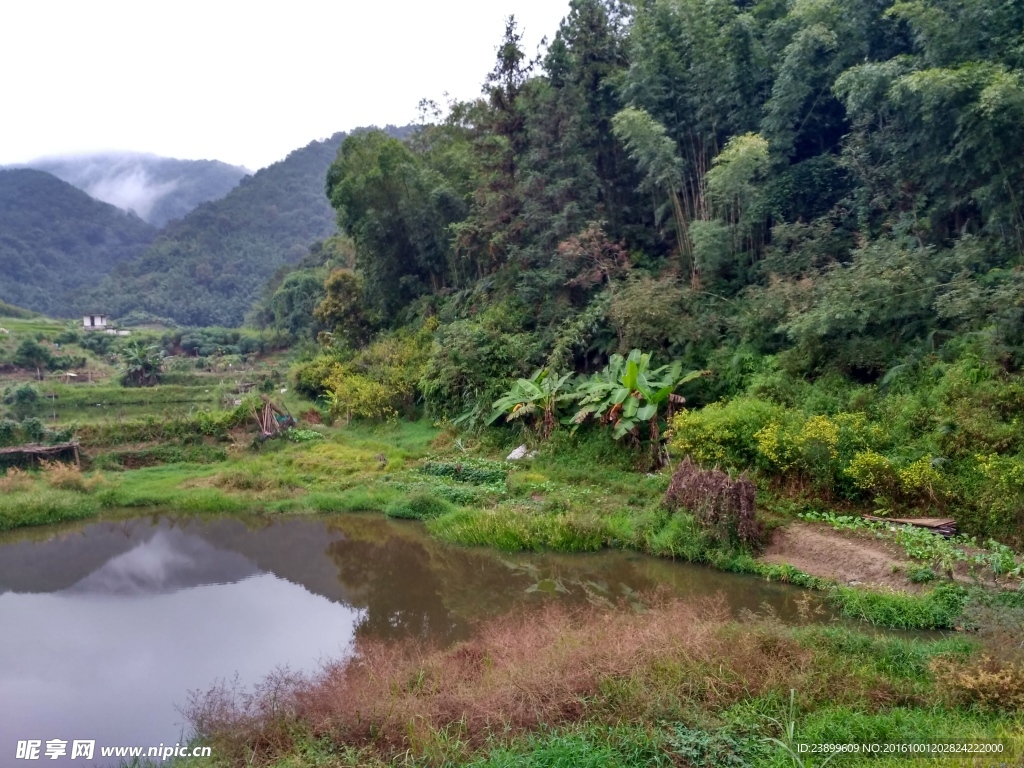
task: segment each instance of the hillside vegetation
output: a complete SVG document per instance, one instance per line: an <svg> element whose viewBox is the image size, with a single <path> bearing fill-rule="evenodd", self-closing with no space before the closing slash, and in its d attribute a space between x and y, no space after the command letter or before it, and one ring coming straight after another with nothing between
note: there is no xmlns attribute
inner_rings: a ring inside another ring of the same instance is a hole
<svg viewBox="0 0 1024 768"><path fill-rule="evenodd" d="M88 193L94 198L133 212L154 226L161 227L171 220L182 218L201 203L223 197L248 173L244 168L213 160L182 160L137 153L107 153L55 158L44 158L28 163L29 167L48 172Z"/></svg>
<svg viewBox="0 0 1024 768"><path fill-rule="evenodd" d="M138 217L92 198L84 192L45 172L27 169L0 170L0 300L58 317L70 317L90 308L80 297L82 287L94 285L117 265L140 255L156 235L156 230Z"/></svg>
<svg viewBox="0 0 1024 768"><path fill-rule="evenodd" d="M124 265L90 293L93 302L117 317L140 311L189 325L239 325L268 278L283 264L300 260L313 242L325 238L335 230L334 215L323 195L323 177L344 136L339 134L323 142L314 142L290 154L287 158L243 179L225 198L202 204L179 221L171 222L141 258Z"/></svg>
<svg viewBox="0 0 1024 768"><path fill-rule="evenodd" d="M1024 179L1023 8L968 0L885 3L658 0L627 11L615 2L577 0L541 59L531 62L510 19L481 100L454 104L405 142L373 131L348 137L327 177L327 193L354 248L354 270L332 273L315 316L327 328L322 355L298 371L299 387L330 402L347 418L387 418L420 402L432 416L467 425L507 422L540 440L559 430L608 430L643 468L686 454L700 464L754 472L761 487L804 504L956 517L968 533L1019 540L1024 527L1022 330L1024 221L1018 198ZM687 397L685 410L669 394Z"/></svg>

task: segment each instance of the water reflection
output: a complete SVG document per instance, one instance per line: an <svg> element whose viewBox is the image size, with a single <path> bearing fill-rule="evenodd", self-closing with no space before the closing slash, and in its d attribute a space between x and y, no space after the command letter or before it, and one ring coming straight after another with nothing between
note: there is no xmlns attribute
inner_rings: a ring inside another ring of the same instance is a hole
<svg viewBox="0 0 1024 768"><path fill-rule="evenodd" d="M662 583L678 594L700 597L721 593L734 611L769 604L783 616L792 614L793 591L760 581L618 552L584 556L500 556L490 551L449 548L425 536L419 525L393 523L378 516L349 516L328 519L146 518L13 533L0 537L0 718L0 764L10 764L19 739L96 739L100 745L175 743L184 728L175 707L185 702L188 692L237 675L242 684L252 684L279 666L312 671L321 660L345 654L356 637L414 638L447 644L468 635L474 622L522 606L554 600L605 605L624 601L638 605L639 594Z"/></svg>

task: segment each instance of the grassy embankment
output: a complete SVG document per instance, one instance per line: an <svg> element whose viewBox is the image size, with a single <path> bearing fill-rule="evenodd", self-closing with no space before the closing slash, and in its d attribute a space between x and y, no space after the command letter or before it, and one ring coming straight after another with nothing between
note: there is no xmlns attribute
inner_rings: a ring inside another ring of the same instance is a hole
<svg viewBox="0 0 1024 768"><path fill-rule="evenodd" d="M969 593L962 587L944 583L921 594L874 591L838 585L787 566L761 562L751 553L724 548L708 535L688 513L667 513L661 505L669 474L637 475L627 458L604 440L562 437L547 445L537 458L512 464L499 460L508 446L465 443L424 423L401 422L392 426L333 428L319 427L253 448L251 435L243 429L248 415L244 405L232 411L205 411L175 419L155 418L80 426L78 433L95 469L82 473L66 470L9 474L1 480L0 530L79 519L127 510L172 510L189 513L304 514L379 511L393 517L423 519L431 534L452 544L489 546L504 550L594 551L606 547L620 547L829 591L832 601L850 616L900 628L943 628L957 625ZM773 517L768 525L785 523Z"/></svg>

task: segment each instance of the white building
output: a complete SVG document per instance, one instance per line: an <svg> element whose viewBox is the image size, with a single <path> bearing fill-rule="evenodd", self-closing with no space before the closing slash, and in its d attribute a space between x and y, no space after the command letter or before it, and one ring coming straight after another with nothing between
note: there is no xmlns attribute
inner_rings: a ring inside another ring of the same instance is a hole
<svg viewBox="0 0 1024 768"><path fill-rule="evenodd" d="M103 314L91 314L89 315L84 315L83 322L83 329L86 331L107 331L107 315Z"/></svg>

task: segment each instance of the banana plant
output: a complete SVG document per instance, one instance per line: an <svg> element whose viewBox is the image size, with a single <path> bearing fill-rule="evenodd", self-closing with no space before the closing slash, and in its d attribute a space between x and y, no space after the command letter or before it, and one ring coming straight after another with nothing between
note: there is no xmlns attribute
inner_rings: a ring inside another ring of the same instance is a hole
<svg viewBox="0 0 1024 768"><path fill-rule="evenodd" d="M559 404L576 399L578 394L570 390L564 385L572 378L572 374L566 374L559 377L551 375L547 369L539 369L528 379L518 379L507 393L492 404L492 412L486 424L491 424L504 415L507 421L522 419L529 419L535 422L541 437L547 440L556 425L555 410Z"/></svg>
<svg viewBox="0 0 1024 768"><path fill-rule="evenodd" d="M670 420L676 408L686 400L675 392L677 388L706 374L706 371L693 371L681 376L681 365L678 361L655 369L651 368L651 355L634 348L626 358L616 354L612 356L607 367L578 386L581 407L569 421L577 426L592 417L612 427L614 439L619 440L629 435L637 445L641 440L642 425L647 424L647 438L659 464L663 463L663 450L661 444L661 419Z"/></svg>

